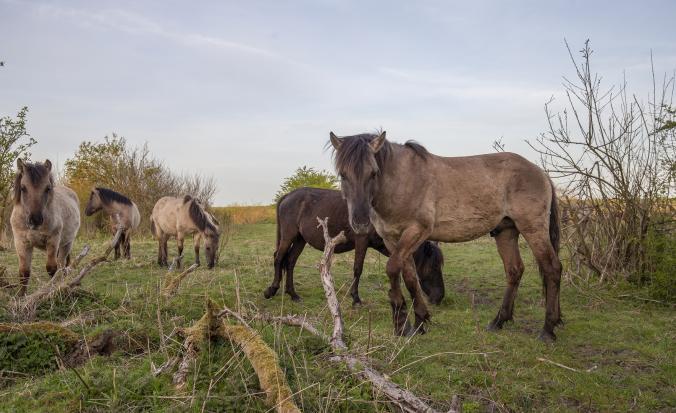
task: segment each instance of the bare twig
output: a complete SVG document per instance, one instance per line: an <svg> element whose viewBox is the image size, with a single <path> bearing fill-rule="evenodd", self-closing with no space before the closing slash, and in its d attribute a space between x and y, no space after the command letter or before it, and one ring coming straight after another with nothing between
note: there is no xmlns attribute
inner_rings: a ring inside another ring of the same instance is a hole
<svg viewBox="0 0 676 413"><path fill-rule="evenodd" d="M342 230L337 236L332 238L329 234L328 229L328 216L323 220L317 217L319 223L318 228L321 227L323 230L325 245L324 252L319 264L319 268L328 306L333 318L333 332L331 340L331 344L334 349L343 350L347 348L343 340L343 322L338 299L336 294L332 276L330 270L332 256L336 245L346 242L346 238Z"/></svg>
<svg viewBox="0 0 676 413"><path fill-rule="evenodd" d="M167 274L165 279L165 283L161 293L163 297L167 298L171 297L176 294L181 283L184 278L189 274L196 270L199 266L199 264L195 263L189 267L181 273L175 276L176 277L171 277L171 269Z"/></svg>

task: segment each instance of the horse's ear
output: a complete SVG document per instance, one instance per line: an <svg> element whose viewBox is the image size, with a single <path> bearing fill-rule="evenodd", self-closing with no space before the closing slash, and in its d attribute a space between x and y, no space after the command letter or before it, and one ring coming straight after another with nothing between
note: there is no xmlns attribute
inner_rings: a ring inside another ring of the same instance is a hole
<svg viewBox="0 0 676 413"><path fill-rule="evenodd" d="M52 164L50 160L48 158L44 163L45 168L49 171L51 171L52 167Z"/></svg>
<svg viewBox="0 0 676 413"><path fill-rule="evenodd" d="M191 199L192 201L192 197L189 195L185 195L183 199L183 202L184 204L190 201Z"/></svg>
<svg viewBox="0 0 676 413"><path fill-rule="evenodd" d="M339 150L340 147L342 143L342 140L331 131L330 134L330 140L335 150Z"/></svg>
<svg viewBox="0 0 676 413"><path fill-rule="evenodd" d="M17 170L19 173L23 172L24 164L24 162L22 158L17 158L16 164L17 166Z"/></svg>
<svg viewBox="0 0 676 413"><path fill-rule="evenodd" d="M370 147L373 152L376 153L381 149L386 140L386 132L382 131L379 136L378 136L370 141L369 144Z"/></svg>

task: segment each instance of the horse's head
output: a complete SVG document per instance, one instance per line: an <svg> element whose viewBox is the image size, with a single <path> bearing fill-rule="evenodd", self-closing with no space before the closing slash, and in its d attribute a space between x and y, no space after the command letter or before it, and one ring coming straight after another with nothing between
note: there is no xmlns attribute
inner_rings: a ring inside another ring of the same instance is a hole
<svg viewBox="0 0 676 413"><path fill-rule="evenodd" d="M331 131L330 140L335 150L335 166L340 178L343 198L347 201L350 225L356 234L364 234L368 232L370 224L370 209L375 192L377 188L380 169L377 160L377 155L386 144L386 134L383 130L379 135L365 134L339 138Z"/></svg>
<svg viewBox="0 0 676 413"><path fill-rule="evenodd" d="M93 188L90 194L89 200L84 212L86 216L90 216L97 212L103 208L103 203L97 188Z"/></svg>
<svg viewBox="0 0 676 413"><path fill-rule="evenodd" d="M48 159L43 163L28 163L19 158L17 161L17 172L14 185L14 201L16 205L20 204L26 212L27 221L26 225L31 229L39 228L43 224L47 208L53 198L53 190L54 184L51 172L52 164Z"/></svg>
<svg viewBox="0 0 676 413"><path fill-rule="evenodd" d="M445 288L442 271L444 260L443 254L437 243L430 241L425 241L414 254L414 258L416 265L416 269L421 287L426 294L430 302L434 304L440 304L445 295Z"/></svg>
<svg viewBox="0 0 676 413"><path fill-rule="evenodd" d="M219 245L220 233L216 230L209 231L205 231L205 254L207 261L207 267L210 269L215 266Z"/></svg>
<svg viewBox="0 0 676 413"><path fill-rule="evenodd" d="M220 233L218 221L202 206L200 202L192 197L186 196L183 203L190 202L189 209L189 215L201 233L202 232L205 244L205 254L207 261L207 267L211 270L215 265L219 247Z"/></svg>

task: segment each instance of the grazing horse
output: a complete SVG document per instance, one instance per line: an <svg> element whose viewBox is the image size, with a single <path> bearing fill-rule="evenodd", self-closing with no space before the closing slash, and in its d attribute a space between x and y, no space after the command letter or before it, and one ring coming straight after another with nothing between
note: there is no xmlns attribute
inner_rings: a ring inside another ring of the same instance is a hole
<svg viewBox="0 0 676 413"><path fill-rule="evenodd" d="M74 240L80 226L79 201L76 193L67 187L55 185L51 171L52 165L48 159L43 163L28 163L18 158L17 163L18 169L14 184L14 204L10 219L16 252L19 260L19 270L21 277L21 284L19 295L25 295L30 276L33 248L46 250L47 256L46 268L49 275L53 276L59 267L63 268L70 264L70 254Z"/></svg>
<svg viewBox="0 0 676 413"><path fill-rule="evenodd" d="M130 244L132 232L137 229L140 223L140 214L137 205L124 195L109 189L100 187L96 187L91 191L88 203L85 209L85 215L90 216L102 209L109 216L111 229L114 234L118 230L118 225L122 225L123 231L119 241L115 246L115 259L120 258L120 248L126 259L131 259Z"/></svg>
<svg viewBox="0 0 676 413"><path fill-rule="evenodd" d="M203 238L205 245L205 254L208 268L213 268L219 244L219 230L217 221L204 208L198 200L188 195L182 198L167 196L158 200L153 209L151 216L151 231L158 240L159 244L158 259L158 264L162 266L168 266L167 242L170 236L177 237L178 255L182 255L185 235L194 234L195 263L200 265L199 252L200 242Z"/></svg>
<svg viewBox="0 0 676 413"><path fill-rule="evenodd" d="M387 141L385 131L378 135L364 134L340 138L331 132L330 141L334 148L335 166L341 180L341 187L348 204L350 223L356 233L367 234L372 222L391 254L386 267L391 287L389 294L396 334L408 335L418 331L424 334L424 324L430 317L420 290L412 254L426 239L447 242L460 242L472 240L490 232L494 236L507 278L507 286L500 311L489 325L490 330L500 329L505 322L512 319L514 300L524 268L519 252L518 237L522 234L533 252L542 277L546 302L545 322L539 337L544 341L553 341L556 337L553 329L561 322L559 294L562 267L558 255L560 233L555 191L551 180L543 170L520 156L512 153L501 153L461 157L443 157L432 154L419 144L410 141L403 145ZM415 331L408 323L405 301L400 288L401 273L412 298L415 315Z"/></svg>
<svg viewBox="0 0 676 413"><path fill-rule="evenodd" d="M296 302L300 299L294 289L293 273L296 262L303 250L306 243L319 250L323 250L325 241L322 230L317 228L317 217L328 217L329 233L334 235L343 230L348 241L336 246L335 253L342 253L355 249L354 268L354 279L350 291L354 305L361 303L358 291L359 282L367 249L372 248L389 257L382 239L371 225L367 234L354 234L348 222L348 208L339 191L315 188L300 188L283 196L277 204L277 239L274 263L275 271L274 280L264 293L266 299L274 296L279 288L283 272L286 272L285 292ZM443 256L438 246L431 242L425 242L419 247L414 256L423 289L433 304L439 304L444 296L444 285L442 275Z"/></svg>

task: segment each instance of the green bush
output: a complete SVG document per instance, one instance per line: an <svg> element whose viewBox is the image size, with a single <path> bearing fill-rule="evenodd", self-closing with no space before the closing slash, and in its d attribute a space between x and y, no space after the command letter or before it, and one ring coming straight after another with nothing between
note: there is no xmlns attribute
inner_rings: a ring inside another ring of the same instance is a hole
<svg viewBox="0 0 676 413"><path fill-rule="evenodd" d="M656 231L652 231L649 235L647 246L646 258L650 264L651 270L643 275L642 279L642 283L648 285L651 295L657 299L666 301L672 303L676 301L676 237L671 231L660 232Z"/></svg>
<svg viewBox="0 0 676 413"><path fill-rule="evenodd" d="M57 368L57 355L63 356L70 351L73 342L57 332L48 330L42 331L26 332L22 331L0 332L0 371L10 371L34 375L41 374Z"/></svg>

